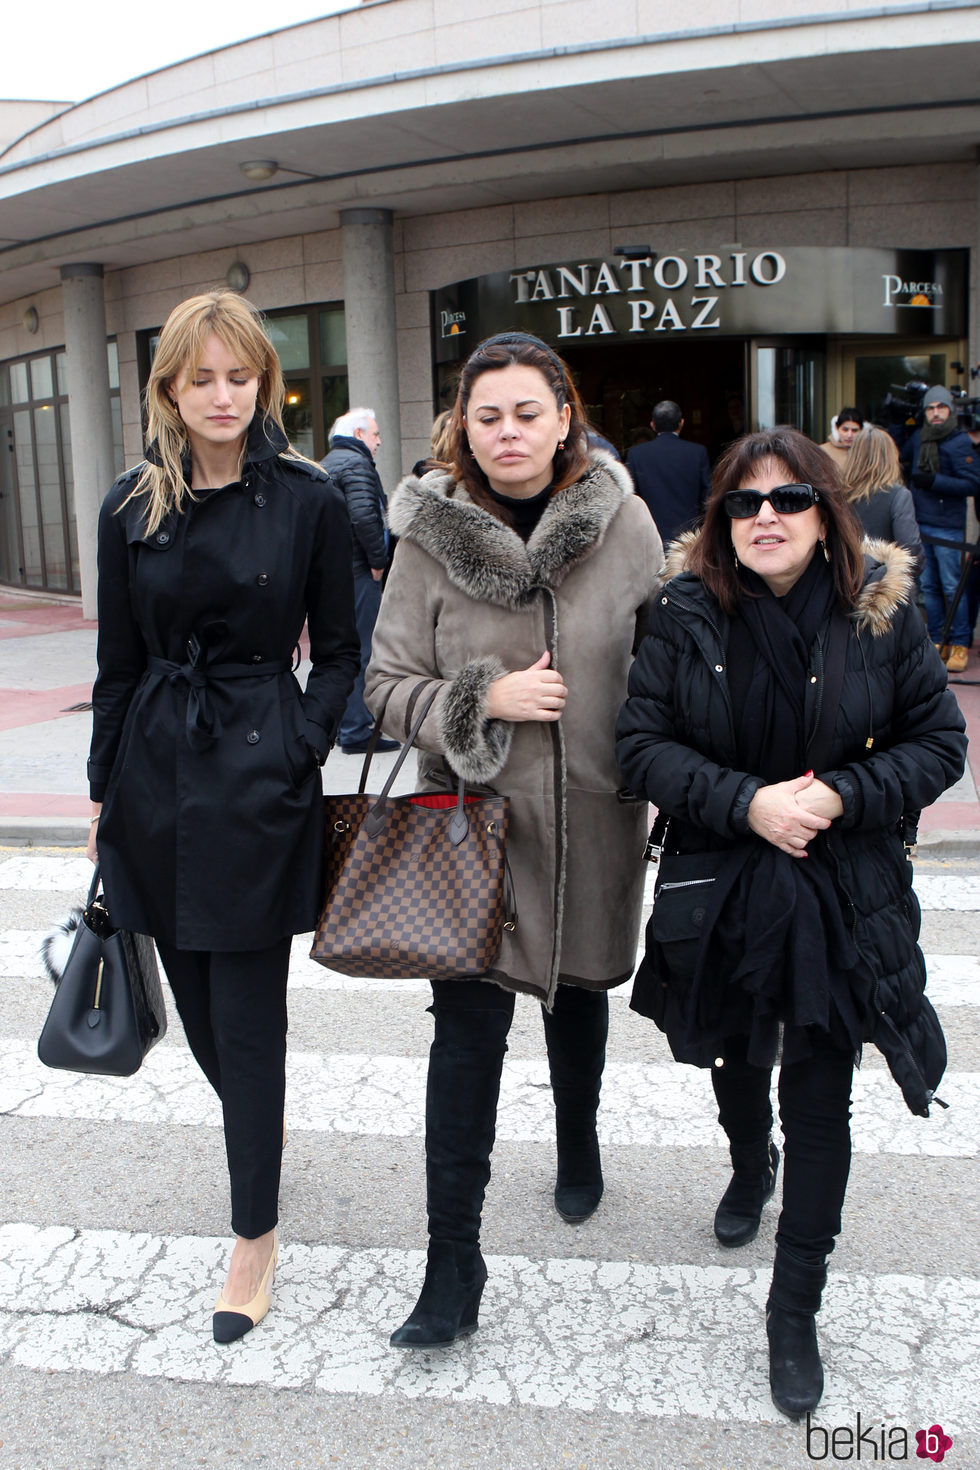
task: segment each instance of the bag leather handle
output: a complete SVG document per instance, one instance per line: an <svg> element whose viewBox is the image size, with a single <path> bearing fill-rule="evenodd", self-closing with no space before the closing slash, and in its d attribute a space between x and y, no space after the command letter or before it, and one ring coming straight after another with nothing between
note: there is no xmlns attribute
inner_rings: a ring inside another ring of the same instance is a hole
<svg viewBox="0 0 980 1470"><path fill-rule="evenodd" d="M436 687L421 705L414 719L410 730L376 802L368 813L364 824L367 835L373 840L383 831L387 821L385 806L392 786L428 715L439 692ZM448 822L448 834L453 846L459 846L465 839L469 829L469 821L465 808L465 781L460 775L457 781L457 801ZM359 796L365 792L371 763L381 732L383 718L390 692L378 716L365 756L358 791ZM414 698L426 684L433 681L423 680L415 687Z"/></svg>
<svg viewBox="0 0 980 1470"><path fill-rule="evenodd" d="M94 866L94 871L85 907L87 911L92 905L99 891L101 875L101 864L97 861Z"/></svg>
<svg viewBox="0 0 980 1470"><path fill-rule="evenodd" d="M418 735L439 691L435 689L422 704L414 720L407 739L402 746L379 796L365 818L364 828L368 836L374 841L383 831L387 822L386 803L392 786ZM457 790L457 802L449 819L448 829L450 840L457 847L466 837L469 825L465 809L465 783L460 775ZM359 794L364 792L372 751L370 746L365 758ZM381 729L379 718L375 734Z"/></svg>

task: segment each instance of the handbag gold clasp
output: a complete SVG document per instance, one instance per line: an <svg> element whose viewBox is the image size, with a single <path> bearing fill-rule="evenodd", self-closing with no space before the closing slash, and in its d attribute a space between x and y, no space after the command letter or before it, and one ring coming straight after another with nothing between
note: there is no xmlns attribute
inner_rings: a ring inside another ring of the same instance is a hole
<svg viewBox="0 0 980 1470"><path fill-rule="evenodd" d="M92 1008L97 1011L100 1007L100 1002L104 965L104 961L100 956L98 967L95 994Z"/></svg>

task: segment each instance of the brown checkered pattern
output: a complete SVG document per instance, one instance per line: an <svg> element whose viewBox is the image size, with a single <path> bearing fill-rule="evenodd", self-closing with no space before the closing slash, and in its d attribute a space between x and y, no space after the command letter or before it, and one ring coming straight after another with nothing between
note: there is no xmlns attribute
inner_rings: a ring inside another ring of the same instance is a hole
<svg viewBox="0 0 980 1470"><path fill-rule="evenodd" d="M325 796L325 897L310 957L347 975L386 978L446 978L481 975L492 965L501 950L504 916L504 852L508 815L507 797L493 796L465 805L470 830L457 848L448 839L449 822L455 809L433 810L413 805L410 798L386 799L387 825L373 841L361 825L378 798L367 795Z"/></svg>

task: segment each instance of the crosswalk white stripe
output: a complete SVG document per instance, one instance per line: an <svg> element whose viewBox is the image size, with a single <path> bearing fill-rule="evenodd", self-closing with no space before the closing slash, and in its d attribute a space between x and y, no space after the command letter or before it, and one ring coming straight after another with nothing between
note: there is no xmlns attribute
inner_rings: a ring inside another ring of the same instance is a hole
<svg viewBox="0 0 980 1470"><path fill-rule="evenodd" d="M725 1266L657 1265L625 1260L542 1259L491 1255L478 1335L448 1352L408 1353L389 1349L386 1336L411 1308L421 1276L422 1252L283 1244L272 1313L250 1336L226 1350L211 1342L209 1317L228 1251L225 1241L10 1223L0 1227L0 1359L31 1371L71 1370L226 1385L265 1384L275 1387L403 1398L755 1422L782 1422L769 1397L763 1313L769 1270ZM980 1283L964 1278L832 1273L819 1323L824 1354L833 1364L820 1414L822 1423L853 1422L854 1405L868 1406L863 1418L897 1419L911 1431L940 1415L953 1437L980 1424Z"/></svg>
<svg viewBox="0 0 980 1470"><path fill-rule="evenodd" d="M26 854L0 861L0 889L31 891L63 891L77 900L87 892L92 877L92 866L85 857L72 854ZM971 912L980 910L980 876L961 874L916 874L915 888L923 908L947 912ZM648 902L652 899L655 871L651 868L646 880L646 895Z"/></svg>
<svg viewBox="0 0 980 1470"><path fill-rule="evenodd" d="M92 879L92 864L82 855L55 855L26 853L0 862L0 889L33 892L63 891L79 900L87 893Z"/></svg>
<svg viewBox="0 0 980 1470"><path fill-rule="evenodd" d="M98 1116L103 1122L136 1122L173 1126L219 1124L218 1102L184 1047L155 1049L140 1072L129 1079L107 1079L47 1070L37 1059L33 1042L0 1040L0 1112L30 1117ZM334 1055L292 1051L287 1062L287 1113L290 1129L395 1137L422 1135L426 1059L394 1056ZM708 1073L679 1065L610 1063L604 1073L598 1133L606 1145L711 1147L723 1144ZM882 1068L866 1068L855 1075L852 1135L857 1152L973 1158L980 1150L980 1073L951 1072L939 1090L949 1110L936 1108L928 1121L911 1116L896 1085ZM505 1061L497 1126L497 1139L532 1143L553 1136L553 1105L545 1058Z"/></svg>
<svg viewBox="0 0 980 1470"><path fill-rule="evenodd" d="M914 881L914 888L922 908L932 911L955 912L971 912L980 909L980 876L956 874L917 874Z"/></svg>
<svg viewBox="0 0 980 1470"><path fill-rule="evenodd" d="M398 980L350 977L328 969L308 957L311 935L296 936L290 960L289 983L292 988L322 991L356 991L429 994L429 981L422 979ZM980 1004L980 958L969 955L930 955L926 955L929 997L935 1005L956 1006ZM45 973L40 956L40 949L46 930L9 930L0 935L0 978L44 978ZM628 1000L631 987L627 984L610 992L610 998ZM642 957L642 948L638 953L637 964Z"/></svg>

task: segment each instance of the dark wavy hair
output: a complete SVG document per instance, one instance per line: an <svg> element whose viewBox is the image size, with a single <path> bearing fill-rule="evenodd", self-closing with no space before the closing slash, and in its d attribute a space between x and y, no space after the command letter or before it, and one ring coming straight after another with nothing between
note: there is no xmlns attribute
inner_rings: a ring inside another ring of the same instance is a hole
<svg viewBox="0 0 980 1470"><path fill-rule="evenodd" d="M568 367L560 357L541 340L529 334L514 331L498 334L480 343L463 365L449 428L453 475L476 503L500 519L508 520L506 512L490 495L488 482L468 446L465 418L474 382L482 374L515 365L535 367L543 376L555 398L559 412L568 403L571 413L569 428L563 446L554 456L554 495L582 478L588 463L585 412Z"/></svg>
<svg viewBox="0 0 980 1470"><path fill-rule="evenodd" d="M829 457L810 439L790 426L779 426L743 436L733 443L716 464L701 533L686 560L687 569L700 578L727 612L732 612L744 592L734 559L730 520L723 504L726 493L739 488L763 461L779 460L788 472L787 483L808 483L819 493L818 507L826 524L826 545L840 603L845 610L854 609L864 576L863 533L861 524L844 497L837 469Z"/></svg>

